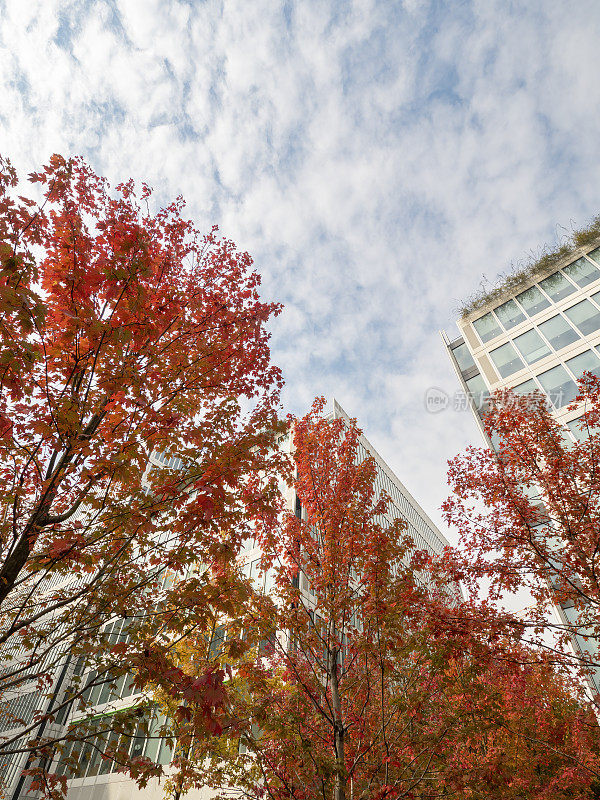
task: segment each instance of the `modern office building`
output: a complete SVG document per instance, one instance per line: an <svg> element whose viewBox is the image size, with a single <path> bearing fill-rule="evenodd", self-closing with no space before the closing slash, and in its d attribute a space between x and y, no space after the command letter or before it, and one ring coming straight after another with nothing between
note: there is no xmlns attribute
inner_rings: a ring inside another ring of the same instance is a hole
<svg viewBox="0 0 600 800"><path fill-rule="evenodd" d="M373 457L377 468L375 483L376 493L386 492L391 499L385 521L390 524L397 518L403 519L407 526L407 531L415 543L415 549L426 550L433 554L441 554L449 543L423 509L364 435L362 434L359 445L359 458L363 460L368 457ZM348 415L334 397L331 402L328 414L331 419L349 419ZM449 594L457 598L463 597L457 583L448 587Z"/></svg>
<svg viewBox="0 0 600 800"><path fill-rule="evenodd" d="M600 241L591 246L575 250L562 261L548 269L547 274L538 272L519 286L495 289L492 299L464 315L458 322L460 336L451 341L444 333L444 340L465 394L472 399L476 419L485 438L485 433L481 421L481 407L487 393L506 387L524 395L537 390L548 396L558 420L566 425L574 438L580 435L575 423L581 412L566 410L577 394L576 382L585 371L600 374Z"/></svg>
<svg viewBox="0 0 600 800"><path fill-rule="evenodd" d="M69 780L68 800L163 800L164 789L155 779L141 791L129 777L116 771L115 764L101 759L92 742L83 748L80 754L81 776ZM377 465L376 488L378 492L385 491L391 499L386 521L391 522L398 517L404 520L417 549L425 549L432 553L441 553L448 542L420 505L364 436L360 439L359 456L361 460L371 455ZM108 685L99 685L89 691L87 701L89 706L99 718L121 708L130 707L141 699L127 680L122 678L117 695L111 694ZM38 795L26 792L26 782L20 777L26 758L23 754L0 763L0 778L4 778L3 795L8 800L34 799ZM167 743L156 738L147 738L140 734L131 739L130 754L141 757L146 756L157 763L168 765L172 752ZM244 571L253 581L257 590L268 593L272 587L271 576L260 571L261 550L249 541L240 558ZM26 721L41 704L39 692L32 685L21 700L20 716ZM123 619L107 623L106 633L114 643L126 633L123 627ZM290 510L301 516L303 510L293 489L287 489L286 501ZM328 413L331 419L348 419L348 415L336 401L332 400ZM186 793L188 800L206 800L211 794L201 790ZM458 583L447 586L449 597L457 599L462 596ZM279 447L290 453L290 436L280 436ZM158 728L161 723L160 712L155 709L150 727ZM304 577L299 575L300 589L308 595L310 589ZM71 718L59 721L65 728L80 715L76 711ZM158 466L165 461L160 457L153 456L152 461ZM57 686L59 690L65 686L64 675L59 684L57 675ZM69 666L65 675L72 674L73 665ZM9 732L5 725L5 730L0 729L0 736Z"/></svg>
<svg viewBox="0 0 600 800"><path fill-rule="evenodd" d="M517 283L513 280L493 290L488 297L482 297L457 323L461 335L452 340L442 335L462 388L486 443L491 444L482 423L486 397L493 391L508 388L522 396L538 390L546 395L557 420L564 424L574 441L583 435L576 424L582 413L582 409L568 410L578 392L576 383L586 371L600 376L600 239L585 247L574 249L561 260L544 269L537 269ZM565 625L577 624L572 604L556 609L561 621ZM582 651L591 649L591 643L574 636L574 646ZM600 673L595 681L600 691Z"/></svg>

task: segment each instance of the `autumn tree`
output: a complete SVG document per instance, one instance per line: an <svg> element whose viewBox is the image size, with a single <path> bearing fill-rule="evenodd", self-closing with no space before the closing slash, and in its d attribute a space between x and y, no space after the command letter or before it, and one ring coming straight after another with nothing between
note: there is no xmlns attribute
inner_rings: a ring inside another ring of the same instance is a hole
<svg viewBox="0 0 600 800"><path fill-rule="evenodd" d="M420 678L424 694L421 702L413 705L410 715L415 743L427 756L429 767L427 780L414 794L400 795L421 798L465 796L476 800L557 800L561 798L597 798L600 785L598 762L600 735L597 719L579 686L568 669L557 667L553 653L528 645L524 640L525 626L509 613L496 611L487 601L478 603L471 598L451 606L427 597L418 614L420 631L423 636L418 652L425 668ZM438 563L434 571L440 576L445 573Z"/></svg>
<svg viewBox="0 0 600 800"><path fill-rule="evenodd" d="M180 753L186 776L178 790L209 786L224 797L234 787L249 798L312 800L467 797L480 799L592 797L590 788L597 775L597 725L594 717L547 657L521 644L522 628L510 617L499 617L489 607L462 602L443 563L433 564L425 552L415 552L401 519L390 515L386 496L376 496L374 461L357 457L360 432L355 424L324 418L320 401L305 418L293 421L295 489L302 511L283 513L279 523L263 529L264 567L274 579L274 589L267 595L255 594L246 607L246 619L232 619L234 651L223 646L217 661L221 669L231 669L222 737L192 738L190 724L186 719L188 749ZM187 640L183 661L206 657L208 637ZM242 651L238 626L244 628Z"/></svg>
<svg viewBox="0 0 600 800"><path fill-rule="evenodd" d="M264 611L264 598L252 590L252 583L243 575L242 558L240 568L228 587L229 609L225 603L214 606L204 625L197 627L179 640L170 652L172 669L184 676L200 673L206 676L219 675L226 682L226 693L220 692L214 700L217 706L211 713L211 726L206 725L206 693L182 693L170 691L164 682L153 687L152 699L163 720L163 737L173 747L172 768L164 783L165 796L177 800L193 789L224 789L228 794L233 786L250 784L256 787L260 784L260 775L254 763L240 754L240 740L254 723L249 715L250 698L248 682L243 677L246 668L258 658L264 645L260 638L263 625L257 625L256 621Z"/></svg>
<svg viewBox="0 0 600 800"><path fill-rule="evenodd" d="M340 419L331 421L321 417L322 403L317 402L310 413L293 424L296 477L294 488L303 509L300 517L289 512L266 553L278 552L276 602L264 635L273 651L271 658L245 670L258 708L250 715L264 734L250 738L264 782L273 796L330 796L342 800L358 789L375 758L382 765L397 732L395 709L389 705L387 664L390 629L385 629L389 614L402 592L411 591L414 585L400 566L407 547L402 538L404 523L398 518L383 522L387 500L375 494L375 465L372 459L358 460L359 428ZM393 634L402 637L402 627Z"/></svg>
<svg viewBox="0 0 600 800"><path fill-rule="evenodd" d="M393 608L401 594L416 591L412 574L399 567L409 545L402 538L403 522L399 519L389 524L380 524L388 502L374 491L374 460L358 461L359 431L356 425L322 418L323 401L317 401L308 416L293 422L294 458L297 476L293 486L303 509L300 516L283 510L277 525L262 524L256 529L263 549L262 569L272 574L274 587L269 595L255 595L243 622L247 651L232 665L227 745L213 741L196 742L195 762L188 776L187 787L207 784L216 789L230 784L252 796L346 798L377 780L384 781L386 760L398 734L397 710L389 703L389 643L409 635ZM400 626L391 632L391 618Z"/></svg>
<svg viewBox="0 0 600 800"><path fill-rule="evenodd" d="M528 612L528 636L541 646L555 648L556 658L569 661L597 685L597 671L600 666L600 589L598 563L600 548L600 481L598 468L600 452L600 388L597 378L587 374L581 385L581 394L572 408L580 407L581 438L572 442L566 429L555 420L543 396L534 394L522 399L509 392L497 393L485 421L488 432L500 443L497 451L473 447L451 461L449 476L453 492L445 505L446 520L460 533L462 554L455 554L463 578L474 594L483 579L493 600L499 600L503 593L527 589L533 600ZM593 700L598 707L597 689ZM554 606L555 617L549 613Z"/></svg>
<svg viewBox="0 0 600 800"><path fill-rule="evenodd" d="M154 212L151 188L128 181L112 188L83 161L53 156L48 166L28 177L36 199L27 198L12 165L0 160L0 620L1 697L4 713L0 758L29 751L28 768L44 773L64 738L90 740L84 719L65 734L56 724L70 711L85 717L84 701L96 684L118 685L127 674L138 692L151 681L177 697L196 699L209 729L223 700L223 674L210 672L188 675L171 668L172 644L208 619L223 600L231 578L229 568L256 518L271 514L279 455L273 445L282 375L270 362L268 323L281 307L259 299L259 278L249 256L213 231L203 236L184 215L182 198ZM131 758L121 746L121 759L143 782L156 767ZM17 700L32 687L39 690L24 713ZM122 739L127 736L127 714L122 713Z"/></svg>

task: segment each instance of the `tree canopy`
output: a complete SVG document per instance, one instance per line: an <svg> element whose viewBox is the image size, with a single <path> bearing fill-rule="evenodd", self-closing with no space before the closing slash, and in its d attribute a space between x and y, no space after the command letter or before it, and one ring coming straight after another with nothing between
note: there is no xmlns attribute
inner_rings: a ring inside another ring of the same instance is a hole
<svg viewBox="0 0 600 800"><path fill-rule="evenodd" d="M453 492L444 507L447 521L458 529L464 549L456 556L463 579L475 595L483 580L490 599L499 600L503 593L526 590L533 600L527 612L527 636L542 647L553 647L557 659L570 663L597 685L596 671L600 668L600 588L598 568L600 545L600 481L598 469L600 449L600 386L597 378L588 373L582 380L580 395L570 409L580 408L578 441L572 441L565 427L556 420L542 394L518 397L507 391L495 394L485 421L488 432L499 443L497 451L472 447L451 462L449 476ZM554 605L558 617L548 613ZM597 689L593 700L598 707Z"/></svg>
<svg viewBox="0 0 600 800"><path fill-rule="evenodd" d="M115 684L128 673L140 690L151 680L177 696L203 695L204 718L209 727L222 700L223 675L207 672L187 679L171 667L169 652L174 642L205 620L221 602L231 614L228 570L256 518L272 513L280 457L274 442L282 377L270 359L268 323L281 307L261 300L251 258L213 230L203 235L185 216L182 198L156 211L150 187L128 181L112 188L82 160L53 156L45 168L28 176L36 199L30 199L9 160L0 159L0 650L4 732L20 724L20 732L0 735L0 756L28 749L37 757L29 765L47 764L56 752L53 722L70 708L85 716L84 698L90 682ZM13 713L16 699L26 688L38 687L37 699L25 717ZM106 624L115 619L125 620L126 635L111 636ZM87 736L82 722L68 736ZM51 709L44 698L54 693Z"/></svg>

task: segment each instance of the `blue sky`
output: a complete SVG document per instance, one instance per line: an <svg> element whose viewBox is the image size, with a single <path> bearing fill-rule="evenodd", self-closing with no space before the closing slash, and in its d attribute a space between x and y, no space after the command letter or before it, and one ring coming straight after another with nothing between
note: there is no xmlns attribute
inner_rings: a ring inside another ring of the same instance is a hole
<svg viewBox="0 0 600 800"><path fill-rule="evenodd" d="M273 328L273 356L285 371L287 408L300 414L317 394L335 395L435 520L446 493L446 460L471 442L479 443L476 427L467 412L426 413L424 402L426 388L458 389L437 331L451 330L460 300L532 251L600 212L600 83L599 77L600 3L589 1L374 2L131 0L0 0L0 148L23 172L34 169L52 153L81 154L114 183L130 176L148 181L165 201L182 192L198 225L209 228L213 223L255 258L267 297L283 301L286 309Z"/></svg>

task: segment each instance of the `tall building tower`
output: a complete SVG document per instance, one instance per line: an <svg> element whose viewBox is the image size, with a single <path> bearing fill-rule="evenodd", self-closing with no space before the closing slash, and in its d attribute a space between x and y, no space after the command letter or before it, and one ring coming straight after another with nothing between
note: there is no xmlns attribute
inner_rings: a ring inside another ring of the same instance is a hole
<svg viewBox="0 0 600 800"><path fill-rule="evenodd" d="M537 272L516 287L513 280L494 290L458 321L460 336L452 341L444 334L445 343L465 393L470 397L478 424L485 438L481 417L481 409L487 393L506 387L524 395L537 390L546 394L558 420L567 426L573 437L579 436L575 423L581 412L566 410L577 394L576 382L586 370L600 376L600 248L597 241L594 245L576 250L548 269L546 274Z"/></svg>
<svg viewBox="0 0 600 800"><path fill-rule="evenodd" d="M70 749L70 756L79 760L79 776L69 778L67 800L163 800L164 788L154 779L143 789L139 790L133 780L119 771L115 763L102 759L93 739L82 747L77 745ZM366 438L362 435L359 446L359 459L373 457L376 466L375 488L378 493L385 491L391 499L386 518L390 524L397 518L403 519L417 549L439 554L449 543L415 499ZM106 683L93 686L94 672L83 677L91 687L85 699L97 719L105 723L116 710L133 706L142 699L128 677L121 680L115 694ZM0 760L0 789L8 800L37 800L39 793L27 793L27 781L21 776L27 757L23 754ZM166 766L172 758L172 750L167 741L145 737L140 729L131 739L129 746L130 756L145 757ZM273 585L273 576L260 570L261 552L253 541L248 541L240 556L242 568L260 592L269 593ZM42 702L43 694L31 687L30 703L16 696L21 718L28 723ZM105 634L114 642L127 635L124 620L106 621ZM328 412L329 419L350 419L338 402L332 399ZM294 489L288 489L286 496L287 507L299 515L303 513ZM81 717L81 712L74 710L69 719L58 719L58 735ZM185 796L191 800L209 800L211 793L207 790L192 790ZM158 730L164 719L159 709L151 711L150 728ZM461 590L457 583L446 587L450 600L461 598ZM308 598L310 588L304 576L299 575L299 587ZM280 436L279 447L290 453L290 436ZM0 720L0 736L10 734L10 722ZM162 455L153 454L151 461L157 468L164 462ZM51 769L69 775L63 760ZM64 675L72 674L75 665L68 665L68 655ZM67 682L64 677L56 685L63 690Z"/></svg>
<svg viewBox="0 0 600 800"><path fill-rule="evenodd" d="M368 457L372 457L376 465L375 489L377 493L386 492L391 499L387 515L387 522L392 523L398 516L405 521L408 533L414 541L416 549L428 551L432 554L441 554L449 542L420 505L364 435L361 435L359 446L359 457L361 461ZM334 397L329 414L332 419L340 418L348 420L348 415ZM450 592L457 596L461 596L460 589L456 585L448 588Z"/></svg>
<svg viewBox="0 0 600 800"><path fill-rule="evenodd" d="M487 444L492 445L482 423L486 397L491 391L507 388L522 396L538 391L546 395L557 420L565 425L574 440L584 435L576 426L583 409L567 410L579 392L576 383L586 371L600 376L600 240L587 246L576 249L546 268L539 267L517 280L511 279L474 303L457 322L460 336L452 341L443 333L444 341L460 382L475 415L476 421ZM573 625L578 623L572 601L556 609L563 625ZM594 644L575 635L573 642L575 648L587 656ZM595 677L596 690L600 692L600 672Z"/></svg>

